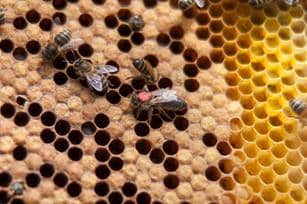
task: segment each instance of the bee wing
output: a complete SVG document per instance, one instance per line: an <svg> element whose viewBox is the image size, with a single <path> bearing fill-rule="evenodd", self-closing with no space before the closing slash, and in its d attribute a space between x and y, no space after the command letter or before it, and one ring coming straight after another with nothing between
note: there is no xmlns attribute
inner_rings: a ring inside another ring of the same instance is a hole
<svg viewBox="0 0 307 204"><path fill-rule="evenodd" d="M65 51L73 49L78 47L84 43L84 40L80 38L75 38L71 40L66 44L61 47L63 51Z"/></svg>
<svg viewBox="0 0 307 204"><path fill-rule="evenodd" d="M293 6L298 3L298 0L282 0L282 1L290 6Z"/></svg>
<svg viewBox="0 0 307 204"><path fill-rule="evenodd" d="M152 103L163 103L173 101L178 99L178 96L176 95L176 91L168 89L162 89L158 90L151 92L151 94L153 97L151 100Z"/></svg>
<svg viewBox="0 0 307 204"><path fill-rule="evenodd" d="M98 69L97 72L101 74L105 74L117 72L119 69L117 67L110 65L96 65L94 66Z"/></svg>
<svg viewBox="0 0 307 204"><path fill-rule="evenodd" d="M92 88L97 91L99 92L102 91L102 87L101 76L98 76L100 75L93 73L95 74L86 74L86 79L91 88Z"/></svg>
<svg viewBox="0 0 307 204"><path fill-rule="evenodd" d="M199 8L203 8L205 5L205 0L194 0L196 4Z"/></svg>

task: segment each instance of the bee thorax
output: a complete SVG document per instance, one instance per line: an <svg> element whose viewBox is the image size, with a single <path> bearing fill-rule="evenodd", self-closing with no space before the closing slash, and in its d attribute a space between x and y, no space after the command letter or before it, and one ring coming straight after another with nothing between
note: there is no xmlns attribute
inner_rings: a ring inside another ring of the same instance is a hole
<svg viewBox="0 0 307 204"><path fill-rule="evenodd" d="M146 92L142 92L138 94L138 97L141 102L145 102L150 100L151 98L151 94Z"/></svg>

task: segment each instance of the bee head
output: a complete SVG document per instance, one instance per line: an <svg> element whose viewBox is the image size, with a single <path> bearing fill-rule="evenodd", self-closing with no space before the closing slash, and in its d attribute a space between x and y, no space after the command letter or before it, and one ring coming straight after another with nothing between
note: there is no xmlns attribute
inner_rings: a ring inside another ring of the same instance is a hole
<svg viewBox="0 0 307 204"><path fill-rule="evenodd" d="M142 63L142 60L140 59L134 59L133 61L133 65L136 67L140 67Z"/></svg>
<svg viewBox="0 0 307 204"><path fill-rule="evenodd" d="M75 62L75 66L79 71L86 72L89 68L88 64L87 63L84 59L78 58Z"/></svg>

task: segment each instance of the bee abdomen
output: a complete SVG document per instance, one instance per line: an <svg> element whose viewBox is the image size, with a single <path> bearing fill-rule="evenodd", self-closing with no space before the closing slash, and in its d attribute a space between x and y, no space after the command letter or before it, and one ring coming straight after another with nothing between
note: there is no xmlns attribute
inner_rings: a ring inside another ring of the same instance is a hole
<svg viewBox="0 0 307 204"><path fill-rule="evenodd" d="M55 36L54 41L60 46L62 46L66 44L71 40L72 36L70 31L69 30L65 30L61 32Z"/></svg>
<svg viewBox="0 0 307 204"><path fill-rule="evenodd" d="M1 7L0 9L0 25L5 23L5 13L3 9Z"/></svg>
<svg viewBox="0 0 307 204"><path fill-rule="evenodd" d="M102 88L102 92L107 92L108 90L108 85L109 83L106 77L104 76L101 77Z"/></svg>
<svg viewBox="0 0 307 204"><path fill-rule="evenodd" d="M51 44L48 44L47 47L42 50L42 55L45 60L50 61L54 59L58 54L58 49L55 45Z"/></svg>
<svg viewBox="0 0 307 204"><path fill-rule="evenodd" d="M180 99L179 99L165 103L162 104L162 107L167 110L174 111L181 111L187 108L187 106L186 102Z"/></svg>
<svg viewBox="0 0 307 204"><path fill-rule="evenodd" d="M296 114L300 114L301 113L306 109L306 105L305 104L302 100L298 100L294 99L295 100L290 100L289 103L289 105Z"/></svg>
<svg viewBox="0 0 307 204"><path fill-rule="evenodd" d="M145 25L145 23L142 18L142 17L138 15L136 15L132 16L129 20L129 22L128 22L132 30L137 31L141 30Z"/></svg>
<svg viewBox="0 0 307 204"><path fill-rule="evenodd" d="M178 3L178 7L183 10L186 10L192 7L194 3L194 0L179 0Z"/></svg>
<svg viewBox="0 0 307 204"><path fill-rule="evenodd" d="M253 6L261 6L272 1L273 0L249 0L249 4Z"/></svg>
<svg viewBox="0 0 307 204"><path fill-rule="evenodd" d="M140 72L145 75L149 75L149 72L148 72L146 63L143 61L145 60L137 59L133 61L133 64L136 69Z"/></svg>

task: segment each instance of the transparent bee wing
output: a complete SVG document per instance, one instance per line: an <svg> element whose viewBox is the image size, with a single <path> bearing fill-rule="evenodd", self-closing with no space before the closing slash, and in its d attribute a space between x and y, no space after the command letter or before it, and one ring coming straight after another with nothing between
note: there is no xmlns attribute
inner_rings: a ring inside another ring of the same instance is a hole
<svg viewBox="0 0 307 204"><path fill-rule="evenodd" d="M98 69L97 72L101 74L105 74L117 72L119 69L117 67L110 65L96 65L94 66Z"/></svg>
<svg viewBox="0 0 307 204"><path fill-rule="evenodd" d="M91 88L92 88L97 91L100 92L102 91L102 87L101 76L98 76L100 75L94 73L94 74L91 75L87 74L86 75L86 79Z"/></svg>
<svg viewBox="0 0 307 204"><path fill-rule="evenodd" d="M73 49L78 47L84 43L84 40L80 38L75 38L71 40L69 40L71 41L61 47L63 51L65 51Z"/></svg>
<svg viewBox="0 0 307 204"><path fill-rule="evenodd" d="M290 6L293 6L299 2L299 0L282 0L282 1Z"/></svg>
<svg viewBox="0 0 307 204"><path fill-rule="evenodd" d="M161 103L173 101L178 99L178 96L176 95L176 91L168 89L159 89L161 90L157 90L152 92L151 93L153 97L151 100L152 103Z"/></svg>
<svg viewBox="0 0 307 204"><path fill-rule="evenodd" d="M196 4L199 8L203 8L205 5L205 0L194 0Z"/></svg>

